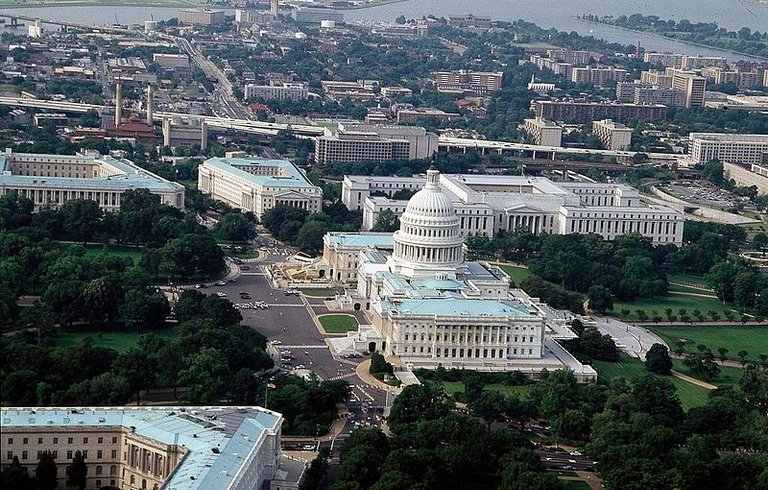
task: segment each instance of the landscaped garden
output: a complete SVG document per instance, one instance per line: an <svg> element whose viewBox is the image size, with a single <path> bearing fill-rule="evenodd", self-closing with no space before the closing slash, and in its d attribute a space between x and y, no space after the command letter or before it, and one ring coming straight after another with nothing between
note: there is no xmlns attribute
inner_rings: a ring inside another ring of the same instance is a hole
<svg viewBox="0 0 768 490"><path fill-rule="evenodd" d="M354 316L345 314L330 314L319 316L318 318L325 332L331 334L340 334L356 330L359 324L357 320Z"/></svg>
<svg viewBox="0 0 768 490"><path fill-rule="evenodd" d="M757 360L759 354L768 354L768 327L723 325L724 326L670 326L650 327L649 330L658 335L674 350L679 340L685 340L685 351L696 352L696 346L702 344L708 347L716 354L721 347L727 349L726 358L739 361L739 352L744 351L748 353L745 359Z"/></svg>
<svg viewBox="0 0 768 490"><path fill-rule="evenodd" d="M152 333L166 339L171 339L177 336L176 328L170 327L148 331L129 331L113 330L102 331L91 329L78 329L76 328L59 330L57 340L57 346L62 347L67 347L76 344L84 338L89 337L93 339L93 343L97 346L111 348L115 350L119 353L127 350L131 347L136 344L139 336L143 334Z"/></svg>

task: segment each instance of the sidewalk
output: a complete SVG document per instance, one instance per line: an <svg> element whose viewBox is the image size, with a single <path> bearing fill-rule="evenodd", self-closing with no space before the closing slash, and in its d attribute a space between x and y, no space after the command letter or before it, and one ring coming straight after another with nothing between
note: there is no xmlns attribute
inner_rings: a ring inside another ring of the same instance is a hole
<svg viewBox="0 0 768 490"><path fill-rule="evenodd" d="M369 358L356 366L356 375L365 383L380 390L388 391L396 395L400 393L403 389L391 386L377 379L369 372L371 361Z"/></svg>
<svg viewBox="0 0 768 490"><path fill-rule="evenodd" d="M711 390L717 389L718 387L714 385L681 373L674 370L672 370L671 373L674 377L698 386Z"/></svg>

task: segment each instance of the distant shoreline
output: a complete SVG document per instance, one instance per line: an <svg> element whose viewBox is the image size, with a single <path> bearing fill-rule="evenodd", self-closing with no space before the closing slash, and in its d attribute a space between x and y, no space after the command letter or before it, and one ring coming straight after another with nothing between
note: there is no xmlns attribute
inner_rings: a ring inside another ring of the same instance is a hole
<svg viewBox="0 0 768 490"><path fill-rule="evenodd" d="M625 31L652 36L667 40L671 40L685 44L703 48L710 50L718 51L726 53L731 53L761 61L768 61L768 58L762 56L721 47L713 46L697 42L674 37L670 37L654 32L628 28L591 20L579 17L579 20L592 24L609 27Z"/></svg>
<svg viewBox="0 0 768 490"><path fill-rule="evenodd" d="M374 0L374 1L367 3L363 5L359 5L350 7L336 9L334 10L345 11L362 10L390 4L401 3L409 1L410 0Z"/></svg>

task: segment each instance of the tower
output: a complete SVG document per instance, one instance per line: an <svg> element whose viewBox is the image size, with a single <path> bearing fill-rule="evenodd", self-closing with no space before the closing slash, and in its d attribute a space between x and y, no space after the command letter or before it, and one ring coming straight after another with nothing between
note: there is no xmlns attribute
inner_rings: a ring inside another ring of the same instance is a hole
<svg viewBox="0 0 768 490"><path fill-rule="evenodd" d="M200 145L201 151L205 152L207 148L208 138L208 129L207 122L202 118L200 122L201 126L201 140Z"/></svg>
<svg viewBox="0 0 768 490"><path fill-rule="evenodd" d="M271 7L270 12L273 17L277 18L278 14L278 0L271 0Z"/></svg>
<svg viewBox="0 0 768 490"><path fill-rule="evenodd" d="M146 118L146 124L151 126L153 123L153 89L150 84L147 88L147 92L146 111L147 109Z"/></svg>
<svg viewBox="0 0 768 490"><path fill-rule="evenodd" d="M163 117L162 122L163 146L166 147L171 147L171 124L172 122L170 117Z"/></svg>
<svg viewBox="0 0 768 490"><path fill-rule="evenodd" d="M121 123L122 119L122 96L121 92L122 86L120 81L117 81L115 85L115 127L119 127Z"/></svg>

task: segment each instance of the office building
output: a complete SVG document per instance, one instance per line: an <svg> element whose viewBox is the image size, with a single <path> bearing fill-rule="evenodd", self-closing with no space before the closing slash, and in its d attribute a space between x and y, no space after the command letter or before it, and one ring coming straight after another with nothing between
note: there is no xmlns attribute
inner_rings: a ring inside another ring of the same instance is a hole
<svg viewBox="0 0 768 490"><path fill-rule="evenodd" d="M541 69L548 69L557 75L561 75L569 79L570 79L572 72L573 64L566 62L559 61L554 58L545 57L535 54L530 57L529 61Z"/></svg>
<svg viewBox="0 0 768 490"><path fill-rule="evenodd" d="M727 68L727 59L724 57L715 56L689 55L683 55L682 60L681 69L686 70L698 70L709 67Z"/></svg>
<svg viewBox="0 0 768 490"><path fill-rule="evenodd" d="M312 184L303 172L292 163L284 160L273 160L253 157L223 158L209 158L199 166L198 188L202 192L239 209L252 212L258 217L278 205L283 204L306 210L311 213L322 211L322 189Z"/></svg>
<svg viewBox="0 0 768 490"><path fill-rule="evenodd" d="M338 129L326 129L324 135L317 138L315 146L315 163L321 165L332 163L345 163L365 161L383 161L397 159L405 159L409 160L429 158L437 152L438 144L438 138L436 134L428 132L423 128L410 126L349 124L339 124Z"/></svg>
<svg viewBox="0 0 768 490"><path fill-rule="evenodd" d="M393 234L389 232L383 233L363 232L359 233L337 232L330 232L325 235L323 241L323 262L326 267L323 275L334 281L344 283L351 283L356 281L359 264L359 255L361 251L373 249L391 252L394 248Z"/></svg>
<svg viewBox="0 0 768 490"><path fill-rule="evenodd" d="M414 107L399 109L401 108L395 109L396 120L398 124L403 124L412 123L421 120L428 119L443 122L450 121L461 116L459 113L448 113L436 108Z"/></svg>
<svg viewBox="0 0 768 490"><path fill-rule="evenodd" d="M492 27L492 23L490 17L476 16L470 14L465 16L448 16L447 21L447 26L462 28L468 27L469 28L482 28L486 29Z"/></svg>
<svg viewBox="0 0 768 490"><path fill-rule="evenodd" d="M717 133L689 133L689 156L693 163L705 163L716 159L720 161L744 165L761 165L764 155L768 153L768 135L762 134L739 134Z"/></svg>
<svg viewBox="0 0 768 490"><path fill-rule="evenodd" d="M662 88L672 88L672 76L664 72L659 71L655 70L650 70L646 71L641 71L641 83L650 85L654 86L658 86Z"/></svg>
<svg viewBox="0 0 768 490"><path fill-rule="evenodd" d="M435 73L435 81L438 91L443 92L449 92L462 91L466 93L474 93L477 95L484 95L490 92L498 91L501 87L503 72L477 72L470 70L456 70L452 71L440 71Z"/></svg>
<svg viewBox="0 0 768 490"><path fill-rule="evenodd" d="M644 83L638 80L624 82L618 81L616 87L616 98L617 102L633 102L636 89L641 88L651 88L655 85L648 83Z"/></svg>
<svg viewBox="0 0 768 490"><path fill-rule="evenodd" d="M688 108L704 106L704 96L706 89L706 83L707 79L693 72L689 72L678 70L670 70L672 77L672 89L684 92L685 96L684 101L684 106Z"/></svg>
<svg viewBox="0 0 768 490"><path fill-rule="evenodd" d="M268 85L246 84L244 87L244 93L245 99L260 98L268 100L275 99L281 99L302 100L308 98L308 90L305 84L297 83L283 83L279 85Z"/></svg>
<svg viewBox="0 0 768 490"><path fill-rule="evenodd" d="M410 96L414 93L411 89L403 87L396 87L381 87L380 92L383 97L391 98L392 97L399 97L397 96L404 97Z"/></svg>
<svg viewBox="0 0 768 490"><path fill-rule="evenodd" d="M592 127L593 134L600 140L604 149L613 150L628 150L631 144L632 129L608 119L603 120L594 121Z"/></svg>
<svg viewBox="0 0 768 490"><path fill-rule="evenodd" d="M563 129L553 121L539 118L524 119L524 131L533 138L534 144L538 145L547 146L558 147L562 146L562 135Z"/></svg>
<svg viewBox="0 0 768 490"><path fill-rule="evenodd" d="M644 62L652 64L660 64L666 67L681 68L683 61L683 54L668 52L645 52L643 58Z"/></svg>
<svg viewBox="0 0 768 490"><path fill-rule="evenodd" d="M627 72L623 69L608 67L577 67L572 69L571 76L571 81L575 83L585 83L600 87L608 86L610 82L619 81L624 81Z"/></svg>
<svg viewBox="0 0 768 490"><path fill-rule="evenodd" d="M122 194L129 190L148 189L152 194L159 195L161 203L183 209L185 189L182 185L168 181L139 167L128 160L104 156L92 150L72 156L48 154L15 153L7 149L0 157L0 195L14 192L33 201L36 211L45 206L57 207L72 199L88 199L96 201L103 211L116 211L120 208Z"/></svg>
<svg viewBox="0 0 768 490"><path fill-rule="evenodd" d="M323 21L333 21L340 24L344 22L344 18L343 13L337 10L325 8L298 8L292 12L295 22L302 23L310 23L319 24Z"/></svg>
<svg viewBox="0 0 768 490"><path fill-rule="evenodd" d="M402 213L399 230L392 235L393 250L391 254L374 247L361 250L358 255L357 288L336 299L342 308L363 311L370 324L333 341L337 351L351 350L375 352L397 357L407 369L443 367L484 371L518 370L536 378L545 369L570 368L579 381L594 381L596 374L593 369L580 363L563 349L558 342L576 336L565 324L564 318L521 290L510 288L510 278L499 267L465 260L460 222L450 194L442 189L439 171L430 169L421 189L407 201L406 210Z"/></svg>
<svg viewBox="0 0 768 490"><path fill-rule="evenodd" d="M188 9L180 9L177 16L180 23L203 25L212 25L224 23L226 19L226 14L224 10L218 10L203 8L192 8Z"/></svg>
<svg viewBox="0 0 768 490"><path fill-rule="evenodd" d="M0 426L4 463L16 458L33 475L41 452L52 451L56 465L56 477L60 487L65 487L67 465L72 463L75 452L82 452L87 468L86 489L113 488L132 490L184 488L189 490L262 488L276 478L281 464L281 426L283 418L280 414L258 407L103 407L69 408L58 407L2 408L0 412L3 422Z"/></svg>
<svg viewBox="0 0 768 490"><path fill-rule="evenodd" d="M652 105L681 106L685 106L685 92L678 90L668 88L664 88L656 86L649 87L645 86L635 87L632 103L640 105Z"/></svg>
<svg viewBox="0 0 768 490"><path fill-rule="evenodd" d="M441 175L441 187L452 203L462 235L477 234L487 236L524 229L534 233L564 234L577 233L594 233L610 240L621 234L638 233L648 237L656 244L672 243L678 245L682 244L683 212L667 207L645 203L637 190L626 185L572 182L554 182L542 177L459 174ZM393 199L401 189L412 191L422 188L425 182L417 177L375 177L346 175L344 179L342 191L342 200L349 210L363 210L363 230L370 230L376 222L380 213L386 209L399 216L405 212L408 200Z"/></svg>
<svg viewBox="0 0 768 490"><path fill-rule="evenodd" d="M575 66L580 66L589 65L593 55L589 50L554 49L548 49L547 54L550 59L571 64ZM599 58L600 54L594 54L594 58Z"/></svg>
<svg viewBox="0 0 768 490"><path fill-rule="evenodd" d="M716 67L709 67L701 70L702 75L713 81L714 84L734 84L737 88L750 89L763 83L759 72L755 71L729 70Z"/></svg>
<svg viewBox="0 0 768 490"><path fill-rule="evenodd" d="M642 122L667 119L667 107L663 105L645 105L618 103L599 103L564 101L553 101L537 100L532 102L531 108L534 112L536 117L569 123L584 124L601 119L610 119L625 124L633 120Z"/></svg>
<svg viewBox="0 0 768 490"><path fill-rule="evenodd" d="M380 84L376 81L368 80L359 80L354 82L340 81L321 81L321 85L323 89L328 97L337 100L347 98L357 101L366 101L376 97L375 89Z"/></svg>
<svg viewBox="0 0 768 490"><path fill-rule="evenodd" d="M177 54L155 53L153 55L153 62L158 64L161 67L165 69L180 71L189 71L190 65L189 57L185 54Z"/></svg>

